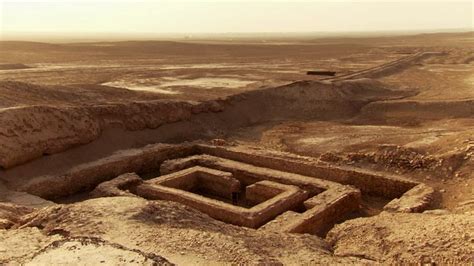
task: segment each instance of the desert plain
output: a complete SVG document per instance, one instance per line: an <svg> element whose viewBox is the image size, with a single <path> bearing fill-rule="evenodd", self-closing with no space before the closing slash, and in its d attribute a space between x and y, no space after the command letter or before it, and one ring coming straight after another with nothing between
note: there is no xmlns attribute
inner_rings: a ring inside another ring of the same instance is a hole
<svg viewBox="0 0 474 266"><path fill-rule="evenodd" d="M257 264L403 264L407 263L472 264L474 260L474 39L473 32L402 35L302 38L183 39L168 41L127 41L56 43L16 41L0 41L0 263L41 264L62 263L89 264ZM320 70L336 72L334 76L306 74Z"/></svg>

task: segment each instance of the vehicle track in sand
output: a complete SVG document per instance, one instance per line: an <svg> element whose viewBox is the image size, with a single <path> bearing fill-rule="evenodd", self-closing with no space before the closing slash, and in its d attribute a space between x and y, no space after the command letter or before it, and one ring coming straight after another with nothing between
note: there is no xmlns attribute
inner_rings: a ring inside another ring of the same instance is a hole
<svg viewBox="0 0 474 266"><path fill-rule="evenodd" d="M443 54L438 52L419 52L414 54L392 61L376 66L364 69L350 73L337 76L333 77L323 78L322 80L334 82L334 81L338 81L351 79L366 78L373 78L384 75L387 73L393 73L390 71L395 71L404 69L406 67L411 63L419 59L422 59L431 56Z"/></svg>

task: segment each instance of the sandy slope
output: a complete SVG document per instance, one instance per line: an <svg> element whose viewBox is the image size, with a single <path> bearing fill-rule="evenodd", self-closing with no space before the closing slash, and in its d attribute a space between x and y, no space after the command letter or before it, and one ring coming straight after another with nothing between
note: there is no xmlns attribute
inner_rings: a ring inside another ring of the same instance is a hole
<svg viewBox="0 0 474 266"><path fill-rule="evenodd" d="M472 263L474 252L474 227L473 212L464 214L397 214L383 213L375 217L355 219L344 223L333 228L327 237L328 241L334 245L334 254L341 256L355 256L374 260L385 263L411 263L415 262L445 264L459 264Z"/></svg>
<svg viewBox="0 0 474 266"><path fill-rule="evenodd" d="M7 262L14 258L18 262L28 262L33 254L54 240L71 237L83 236L98 237L108 242L118 244L129 249L138 249L144 252L160 255L174 263L206 264L211 263L275 263L279 262L308 263L314 262L325 263L346 263L363 262L363 259L351 257L334 257L325 243L319 237L289 234L266 233L230 225L217 221L193 209L175 203L158 201L152 202L132 197L115 197L90 200L77 204L52 207L35 212L23 218L18 228L8 231L0 230L1 238L8 238L8 242L2 241L2 253L0 261ZM26 232L33 232L39 243L35 246L23 246L30 252L18 253L12 252L17 245L23 242Z"/></svg>

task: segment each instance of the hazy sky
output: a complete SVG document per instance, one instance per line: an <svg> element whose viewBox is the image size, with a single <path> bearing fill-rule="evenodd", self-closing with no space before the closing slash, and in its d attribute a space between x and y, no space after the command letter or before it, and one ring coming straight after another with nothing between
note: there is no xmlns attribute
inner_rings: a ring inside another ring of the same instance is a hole
<svg viewBox="0 0 474 266"><path fill-rule="evenodd" d="M375 31L473 28L473 1L412 1L402 0L389 2L385 1L265 1L198 1L120 1L104 0L100 1L84 0L80 1L54 0L32 1L12 0L0 0L0 31L5 32L41 32L94 33L101 32L130 33L153 32L157 33L234 32L299 32L332 31Z"/></svg>

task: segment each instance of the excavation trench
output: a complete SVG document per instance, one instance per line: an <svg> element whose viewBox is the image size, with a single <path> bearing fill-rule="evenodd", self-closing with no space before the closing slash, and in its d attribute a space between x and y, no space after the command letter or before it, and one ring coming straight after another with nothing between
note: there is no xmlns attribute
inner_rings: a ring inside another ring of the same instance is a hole
<svg viewBox="0 0 474 266"><path fill-rule="evenodd" d="M310 233L324 236L334 224L351 218L374 215L388 208L395 211L408 209L418 211L426 209L430 202L430 190L420 187L424 185L400 177L342 167L337 167L326 164L312 158L244 146L218 146L188 143L179 145L161 144L150 145L137 149L127 150L93 162L83 164L58 175L47 175L32 179L21 186L19 190L44 198L54 200L58 203L74 203L95 197L112 196L127 196L174 201L197 209L218 220L237 225L263 230L277 231L281 230L294 233ZM209 172L211 176L195 175L203 171ZM139 175L153 177L144 181Z"/></svg>
<svg viewBox="0 0 474 266"><path fill-rule="evenodd" d="M297 185L305 191L311 191L310 181L300 182L294 175L311 177L347 185L349 190L340 195L327 187L309 194L314 197L320 194L333 200L329 203L322 199L294 202L280 210L273 209L267 210L269 216L262 221L238 208L235 213L242 212L242 220L228 222L255 228L259 227L284 209L305 221L316 219L322 222L286 224L287 232L308 232L323 235L335 223L351 218L376 214L392 203L392 199L400 198L419 184L405 180L362 171L311 163L311 157L300 162L296 159L287 160L284 156L260 155L215 147L200 146L192 144L172 145L161 144L144 146L151 143L181 143L198 139L223 138L240 128L258 125L273 121L298 120L330 120L342 121L355 117L365 105L375 101L400 99L412 95L412 92L394 91L377 82L369 80L358 80L329 83L303 81L280 87L247 92L212 103L193 105L155 105L148 111L146 106L135 105L141 117L130 115L126 104L119 108L86 110L89 115L86 119L76 114L71 117L81 117L85 127L95 125L94 132L88 135L88 140L78 139L76 134L62 146L47 147L65 136L54 136L50 139L25 144L31 148L38 144L39 149L19 149L18 157L33 158L37 152L51 154L18 166L1 171L1 178L10 189L22 191L61 203L71 203L90 199L89 192L99 184L125 173L137 173L143 179L150 179L164 174L161 166L164 161L199 155L211 155L228 160L217 164L201 161L205 166L231 173L235 176L253 176L254 180L247 182L246 187L268 180L289 185ZM263 200L248 204L245 193L240 191L243 202L230 198L235 207L265 208ZM256 167L255 171L264 171L255 177L255 173L242 174L247 168L236 163L232 168L225 165L233 161L248 163ZM191 191L219 202L225 202L200 186ZM62 121L75 110L71 109L65 112L53 110L55 117ZM426 208L424 201L413 205L409 200L411 209L417 210ZM276 220L269 228L278 228L285 219ZM273 178L280 175L278 171L291 174L283 179ZM206 200L196 205L206 210ZM351 190L349 186L361 191L362 195ZM185 202L192 204L194 195ZM216 212L228 210L221 206ZM83 146L70 147L88 141ZM275 175L265 174L267 170ZM28 114L24 109L21 114Z"/></svg>
<svg viewBox="0 0 474 266"><path fill-rule="evenodd" d="M1 178L11 182L15 179L27 179L32 176L52 173L56 171L62 171L84 162L96 160L119 150L140 147L147 144L162 142L175 143L199 139L224 138L241 128L264 124L271 121L300 120L314 120L341 121L349 119L357 115L363 106L375 101L402 98L414 94L410 92L393 91L377 81L368 80L359 80L333 83L309 82L303 81L279 87L252 91L229 97L223 100L199 104L174 103L138 103L88 108L78 108L56 109L37 107L33 110L21 109L13 109L0 112L0 123L12 127L0 129L0 144L5 154L0 154L0 165L8 170L1 171ZM72 128L70 132L61 128ZM63 125L64 121L72 125ZM40 157L46 153L51 155Z"/></svg>

